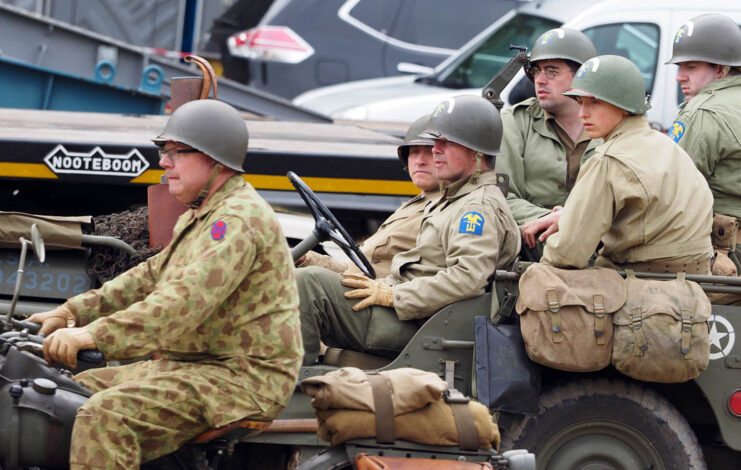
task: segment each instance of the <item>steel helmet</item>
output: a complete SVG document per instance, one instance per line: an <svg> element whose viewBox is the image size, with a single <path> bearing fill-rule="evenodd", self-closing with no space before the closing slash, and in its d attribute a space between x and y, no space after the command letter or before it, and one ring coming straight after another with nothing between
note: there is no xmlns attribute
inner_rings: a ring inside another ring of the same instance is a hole
<svg viewBox="0 0 741 470"><path fill-rule="evenodd" d="M397 149L398 156L404 165L407 165L411 145L412 146L434 146L434 140L418 135L428 128L429 119L430 115L426 115L419 118L412 123L408 129L403 142Z"/></svg>
<svg viewBox="0 0 741 470"><path fill-rule="evenodd" d="M532 80L533 78L529 70L529 65L537 61L551 59L560 59L574 62L580 65L597 55L597 51L591 40L583 32L570 28L558 28L545 31L536 41L530 54L530 63L525 68L526 75Z"/></svg>
<svg viewBox="0 0 741 470"><path fill-rule="evenodd" d="M248 131L244 121L236 109L226 103L211 99L202 99L188 102L181 106L171 115L162 133L153 140L156 145L162 146L168 141L176 141L194 148L206 154L223 165L239 172L243 172L243 163L246 157L248 145Z"/></svg>
<svg viewBox="0 0 741 470"><path fill-rule="evenodd" d="M438 139L443 138L486 155L499 155L502 135L502 122L498 111L494 105L482 97L473 95L459 95L448 99L438 105L431 115L427 129L419 135L424 138Z"/></svg>
<svg viewBox="0 0 741 470"><path fill-rule="evenodd" d="M580 96L593 97L612 104L633 114L639 115L644 114L651 107L646 98L644 78L637 66L628 59L621 56L611 55L602 55L590 59L579 68L574 77L570 89L562 94L569 96Z"/></svg>
<svg viewBox="0 0 741 470"><path fill-rule="evenodd" d="M666 63L671 64L693 61L701 61L715 64L731 66L741 66L741 29L731 18L720 14L703 14L692 19L679 28L674 38L673 45L673 53L671 59Z"/></svg>

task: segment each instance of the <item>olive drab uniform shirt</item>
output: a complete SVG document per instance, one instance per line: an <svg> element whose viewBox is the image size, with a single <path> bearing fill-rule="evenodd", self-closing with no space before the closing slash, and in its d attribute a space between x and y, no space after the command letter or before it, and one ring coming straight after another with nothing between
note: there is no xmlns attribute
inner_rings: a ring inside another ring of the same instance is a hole
<svg viewBox="0 0 741 470"><path fill-rule="evenodd" d="M513 261L520 249L520 233L497 183L496 173L492 170L482 172L477 183L473 182L471 177L455 182L444 189L441 198L429 203L425 209L415 248L396 255L392 262L392 273L384 279L394 286L394 308L399 319L406 320L426 318L441 308L454 302L483 294L490 278L497 268L504 267Z"/></svg>
<svg viewBox="0 0 741 470"><path fill-rule="evenodd" d="M155 355L162 360L178 361L186 369L194 388L200 391L208 423L211 427L221 426L244 417L255 408L255 395L269 403L286 404L295 386L302 355L302 347L293 264L280 226L271 208L239 174L228 179L199 209L186 211L177 221L171 242L163 251L96 289L70 299L65 304L76 316L79 325L86 325L96 344L108 360L138 358ZM154 360L134 363L122 367L143 367Z"/></svg>
<svg viewBox="0 0 741 470"><path fill-rule="evenodd" d="M563 205L576 179L581 164L593 154L595 148L602 140L591 141L584 130L574 143L552 116L543 110L536 98L529 98L500 113L503 125L502 154L496 158L496 172L509 175L509 191L507 202L516 221L520 225L550 213L554 206Z"/></svg>
<svg viewBox="0 0 741 470"><path fill-rule="evenodd" d="M542 262L559 267L586 267L599 242L604 243L599 255L616 264L655 262L671 264L703 262L709 260L712 253L710 237L712 221L712 195L705 180L695 167L687 153L661 133L650 129L644 115L627 117L613 129L582 169L578 179L564 207L559 223L559 231L547 239Z"/></svg>
<svg viewBox="0 0 741 470"><path fill-rule="evenodd" d="M398 253L415 248L417 235L419 231L425 206L431 200L438 198L441 194L437 191L420 194L406 202L386 219L375 233L366 239L359 248L371 263L378 279L387 276L391 270L391 259ZM358 275L363 275L359 268L353 264L342 263L329 256L316 254L307 255L307 261L301 267L311 265L323 267L338 273L344 273Z"/></svg>
<svg viewBox="0 0 741 470"><path fill-rule="evenodd" d="M697 167L707 180L714 198L714 212L732 216L741 221L741 76L731 76L715 80L702 89L697 95L683 105L675 121L669 129L668 135L688 153Z"/></svg>

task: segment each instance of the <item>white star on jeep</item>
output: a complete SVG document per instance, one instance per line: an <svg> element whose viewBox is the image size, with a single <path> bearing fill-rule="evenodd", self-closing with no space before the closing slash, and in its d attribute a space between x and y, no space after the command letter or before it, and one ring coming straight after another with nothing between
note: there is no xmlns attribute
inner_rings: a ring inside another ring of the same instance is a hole
<svg viewBox="0 0 741 470"><path fill-rule="evenodd" d="M728 332L719 332L717 329L717 322L712 320L712 325L710 330L709 335L710 344L716 347L721 351L724 349L721 345L721 339L725 338L728 334Z"/></svg>

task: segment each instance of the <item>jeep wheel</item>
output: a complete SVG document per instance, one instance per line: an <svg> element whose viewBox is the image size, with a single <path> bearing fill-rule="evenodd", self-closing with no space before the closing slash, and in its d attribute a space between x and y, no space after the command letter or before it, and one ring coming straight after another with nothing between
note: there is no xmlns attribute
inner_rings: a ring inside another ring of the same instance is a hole
<svg viewBox="0 0 741 470"><path fill-rule="evenodd" d="M540 397L537 415L526 417L503 437L502 449L524 448L536 454L537 469L560 470L626 470L630 469L677 470L706 470L700 446L695 435L686 421L668 401L648 388L626 382L601 379L578 381L551 389Z"/></svg>

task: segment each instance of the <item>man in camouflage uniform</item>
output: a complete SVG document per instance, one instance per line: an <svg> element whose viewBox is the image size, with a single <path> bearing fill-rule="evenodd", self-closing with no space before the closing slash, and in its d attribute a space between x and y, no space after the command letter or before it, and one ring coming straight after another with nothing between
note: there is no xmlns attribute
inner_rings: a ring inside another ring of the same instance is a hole
<svg viewBox="0 0 741 470"><path fill-rule="evenodd" d="M353 275L341 276L335 273L311 267L299 270L297 277L300 299L301 325L305 351L304 364L313 364L319 354L320 339L330 346L392 357L399 352L413 336L421 322L446 305L483 294L491 276L497 268L505 267L516 257L520 243L519 232L492 170L494 155L498 154L501 137L501 121L495 107L481 97L459 95L440 104L430 118L427 132L421 136L434 139L433 155L437 177L445 184L441 197L426 206L415 248L398 254L393 258L391 274L382 280Z"/></svg>
<svg viewBox="0 0 741 470"><path fill-rule="evenodd" d="M598 143L589 139L579 118L577 102L560 94L569 88L575 71L584 62L598 53L589 38L580 31L566 28L548 30L538 38L531 52L529 65L525 67L526 75L534 83L536 96L521 102L502 112L502 120L504 131L502 142L502 156L497 159L497 172L509 175L510 183L507 201L514 217L522 229L524 258L537 261L542 253L542 242L547 235L538 240L537 235L549 225L552 211L562 206L577 177L581 163L589 157Z"/></svg>
<svg viewBox="0 0 741 470"><path fill-rule="evenodd" d="M95 394L79 409L73 430L70 463L72 469L104 468L128 469L173 451L203 431L246 418L270 421L282 410L295 387L302 349L297 310L298 300L291 257L274 212L240 174L248 143L247 128L235 108L212 99L188 102L173 113L161 135L155 139L172 196L192 207L178 219L170 244L158 254L96 289L72 298L55 310L31 316L29 320L43 325L44 353L48 360L75 367L77 350L98 348L108 360L155 358L122 366L88 370L77 375L76 379ZM74 328L64 328L70 320L76 324Z"/></svg>
<svg viewBox="0 0 741 470"><path fill-rule="evenodd" d="M692 19L678 30L674 38L672 58L667 62L679 65L676 77L686 98L685 102L680 105L680 111L668 134L676 142L691 156L698 169L707 179L714 198L713 210L716 214L714 221L713 236L716 259L713 269L714 274L735 275L741 271L741 238L737 231L738 222L741 218L741 134L737 131L741 120L741 32L733 20L721 14L705 14ZM730 234L734 240L728 240Z"/></svg>
<svg viewBox="0 0 741 470"><path fill-rule="evenodd" d="M711 251L710 234L712 215L712 196L705 180L696 170L689 156L678 146L649 127L644 113L651 107L646 103L644 78L638 68L626 58L612 55L594 57L580 67L566 95L575 97L580 103L580 113L591 138L605 139L585 165L559 216L556 233L548 237L541 262L558 267L585 268L596 250L601 245L595 264L599 266L626 268L641 271L708 274Z"/></svg>
<svg viewBox="0 0 741 470"><path fill-rule="evenodd" d="M422 116L409 127L402 145L397 148L398 156L414 183L422 192L405 203L385 220L377 231L363 242L360 249L372 264L377 277L384 277L390 274L393 255L414 248L421 223L424 209L427 203L439 196L439 181L433 173L433 166L431 148L435 141L417 136L428 127L429 116ZM318 266L340 273L362 275L360 269L353 264L349 266L330 257L311 251L304 257L300 258L297 267Z"/></svg>

